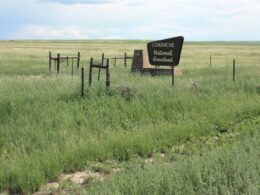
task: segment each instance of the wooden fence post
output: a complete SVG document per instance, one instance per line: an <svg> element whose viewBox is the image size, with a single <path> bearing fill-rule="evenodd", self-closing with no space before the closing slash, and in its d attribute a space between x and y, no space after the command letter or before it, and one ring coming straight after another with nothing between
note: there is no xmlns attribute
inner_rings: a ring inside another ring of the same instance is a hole
<svg viewBox="0 0 260 195"><path fill-rule="evenodd" d="M77 67L79 70L80 64L80 52L78 52Z"/></svg>
<svg viewBox="0 0 260 195"><path fill-rule="evenodd" d="M101 63L102 67L104 64L104 53L102 53L102 58ZM98 77L98 81L100 81L101 68L99 68Z"/></svg>
<svg viewBox="0 0 260 195"><path fill-rule="evenodd" d="M212 67L212 56L210 54L210 67Z"/></svg>
<svg viewBox="0 0 260 195"><path fill-rule="evenodd" d="M51 73L52 60L52 56L50 55L52 55L50 51L49 53L49 73Z"/></svg>
<svg viewBox="0 0 260 195"><path fill-rule="evenodd" d="M93 58L91 58L90 62L89 75L89 86L91 86L92 82L92 68L93 62Z"/></svg>
<svg viewBox="0 0 260 195"><path fill-rule="evenodd" d="M60 54L57 54L57 72L59 75L60 71Z"/></svg>
<svg viewBox="0 0 260 195"><path fill-rule="evenodd" d="M105 55L106 54L102 53L102 62L101 60L102 66L104 65L104 61Z"/></svg>
<svg viewBox="0 0 260 195"><path fill-rule="evenodd" d="M98 81L100 81L101 68L99 68L98 77Z"/></svg>
<svg viewBox="0 0 260 195"><path fill-rule="evenodd" d="M85 96L84 95L84 69L82 66L81 73L82 73L81 76L81 97Z"/></svg>
<svg viewBox="0 0 260 195"><path fill-rule="evenodd" d="M116 67L116 63L117 59L115 56L114 61L114 67Z"/></svg>
<svg viewBox="0 0 260 195"><path fill-rule="evenodd" d="M107 59L106 73L106 87L109 87L110 85L110 78L109 65L109 59Z"/></svg>
<svg viewBox="0 0 260 195"><path fill-rule="evenodd" d="M124 64L125 68L127 64L127 53L125 53Z"/></svg>

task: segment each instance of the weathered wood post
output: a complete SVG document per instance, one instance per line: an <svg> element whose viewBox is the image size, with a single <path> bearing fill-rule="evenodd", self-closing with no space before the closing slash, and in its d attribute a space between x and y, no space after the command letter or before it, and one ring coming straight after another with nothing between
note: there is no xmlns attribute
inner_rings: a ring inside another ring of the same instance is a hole
<svg viewBox="0 0 260 195"><path fill-rule="evenodd" d="M80 66L80 52L78 52L77 65L78 70Z"/></svg>
<svg viewBox="0 0 260 195"><path fill-rule="evenodd" d="M102 53L102 62L101 60L102 66L104 65L104 61L105 55L106 54Z"/></svg>
<svg viewBox="0 0 260 195"><path fill-rule="evenodd" d="M51 73L52 59L52 55L50 51L49 53L49 73Z"/></svg>
<svg viewBox="0 0 260 195"><path fill-rule="evenodd" d="M89 75L89 86L91 86L92 82L92 68L93 62L93 58L91 58L90 62Z"/></svg>
<svg viewBox="0 0 260 195"><path fill-rule="evenodd" d="M237 80L236 79L236 62L234 58L233 60L233 81Z"/></svg>
<svg viewBox="0 0 260 195"><path fill-rule="evenodd" d="M172 86L176 85L175 84L175 75L174 66L172 66Z"/></svg>
<svg viewBox="0 0 260 195"><path fill-rule="evenodd" d="M210 54L210 67L212 67L212 56Z"/></svg>
<svg viewBox="0 0 260 195"><path fill-rule="evenodd" d="M125 53L124 58L124 65L126 68L127 64L127 53Z"/></svg>
<svg viewBox="0 0 260 195"><path fill-rule="evenodd" d="M57 54L57 72L59 75L60 71L60 54Z"/></svg>
<svg viewBox="0 0 260 195"><path fill-rule="evenodd" d="M101 68L99 68L98 77L98 81L100 81Z"/></svg>
<svg viewBox="0 0 260 195"><path fill-rule="evenodd" d="M116 63L117 59L115 56L114 61L114 67L116 67Z"/></svg>
<svg viewBox="0 0 260 195"><path fill-rule="evenodd" d="M69 64L69 57L67 55L67 67Z"/></svg>
<svg viewBox="0 0 260 195"><path fill-rule="evenodd" d="M102 53L102 55L101 66L105 65L104 64L104 53ZM100 81L101 68L99 68L98 77L98 81Z"/></svg>
<svg viewBox="0 0 260 195"><path fill-rule="evenodd" d="M110 85L110 78L109 65L109 59L107 59L106 73L106 87L109 87Z"/></svg>
<svg viewBox="0 0 260 195"><path fill-rule="evenodd" d="M85 96L84 95L84 69L82 66L81 71L81 97Z"/></svg>

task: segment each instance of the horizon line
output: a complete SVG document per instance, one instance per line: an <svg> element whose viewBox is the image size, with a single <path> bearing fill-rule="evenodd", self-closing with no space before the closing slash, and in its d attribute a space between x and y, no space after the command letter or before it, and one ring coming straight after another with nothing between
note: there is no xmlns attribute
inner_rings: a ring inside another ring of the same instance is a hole
<svg viewBox="0 0 260 195"><path fill-rule="evenodd" d="M101 39L97 38L98 39L0 39L0 41L147 41L162 40L160 39L109 39L103 38L105 39L99 38ZM185 42L259 42L260 44L260 40L185 40Z"/></svg>

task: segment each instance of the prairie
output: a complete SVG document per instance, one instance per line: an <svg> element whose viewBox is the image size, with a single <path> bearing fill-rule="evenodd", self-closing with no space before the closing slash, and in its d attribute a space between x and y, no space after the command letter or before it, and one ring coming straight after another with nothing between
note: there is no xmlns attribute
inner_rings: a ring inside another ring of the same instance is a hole
<svg viewBox="0 0 260 195"><path fill-rule="evenodd" d="M62 173L71 173L90 168L93 163L104 163L114 161L126 171L119 172L101 182L91 181L77 188L69 186L68 193L96 194L200 194L204 193L211 194L242 193L259 194L260 166L259 168L260 92L260 44L256 42L188 42L184 44L181 61L179 66L183 73L181 76L176 77L175 86L171 86L171 76L152 77L148 75L134 74L130 73L131 62L129 60L126 69L120 61L115 68L111 60L111 87L106 90L104 73L101 74L101 82L97 81L97 71L95 71L92 88L87 86L89 61L92 56L96 62L100 62L102 53L110 57L121 56L126 52L131 55L134 49L146 48L146 41L0 41L0 191L16 193L31 193L39 190L43 184L56 181ZM63 63L60 76L48 71L48 51L65 55L75 55L80 50L82 57L81 66L85 68L85 96L80 98L80 71L76 71L72 77L70 67ZM158 160L151 166L143 166L143 160L153 158L164 153L168 160ZM236 82L232 81L232 60L236 58ZM219 140L207 145L203 140L211 140ZM208 63L212 55L212 66ZM177 148L184 145L186 150ZM63 193L62 188L57 191Z"/></svg>

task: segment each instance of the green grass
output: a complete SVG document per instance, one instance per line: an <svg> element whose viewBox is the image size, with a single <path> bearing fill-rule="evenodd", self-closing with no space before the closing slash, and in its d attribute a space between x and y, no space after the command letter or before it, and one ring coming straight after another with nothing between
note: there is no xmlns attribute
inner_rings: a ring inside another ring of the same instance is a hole
<svg viewBox="0 0 260 195"><path fill-rule="evenodd" d="M230 144L226 144L219 146L216 145L210 149L203 147L200 148L200 152L197 152L190 156L176 162L164 163L159 161L152 166L130 166L124 171L113 176L104 182L98 182L94 185L88 186L83 189L80 194L160 194L164 195L169 194L259 194L260 190L259 184L260 176L259 168L260 169L259 159L260 154L259 149L260 143L259 130L256 133L235 141Z"/></svg>
<svg viewBox="0 0 260 195"><path fill-rule="evenodd" d="M69 73L71 68L62 67L63 74L57 76L53 73L49 76L48 69L48 51L59 52L65 55L74 55L80 50L82 54L82 65L87 73L87 67L90 57L94 57L98 62L103 51L108 56L123 55L125 51L131 54L135 48L145 48L145 42L139 41L109 41L105 42L97 41L62 42L58 41L50 42L1 42L0 51L0 191L7 190L14 192L29 192L36 191L43 184L55 179L60 173L79 170L90 161L102 161L112 159L125 162L134 156L148 157L155 153L166 151L176 145L192 141L204 136L214 136L219 134L217 128L224 128L231 132L239 132L246 135L259 130L256 120L260 114L260 100L259 96L260 72L258 56L260 56L260 45L256 44L251 45L237 44L203 44L197 43L185 44L180 65L184 75L176 78L176 86L172 88L169 76L156 77L144 76L130 73L130 62L125 69L122 63L115 67L111 66L111 87L108 91L104 86L104 74L100 83L94 80L94 86L86 89L84 98L80 98L80 77L78 71L73 77ZM237 82L232 82L232 58L237 58ZM159 165L154 169L147 171L147 177L162 169L164 174L166 170L173 170L172 166L164 168ZM214 161L219 158L217 149L208 155L213 158L207 165L209 170ZM209 55L213 55L213 67L209 68ZM135 170L132 178L144 173L140 170ZM119 184L115 189L124 191L124 185ZM188 190L194 190L191 183ZM155 181L155 187L161 186ZM135 189L139 190L141 187L137 185ZM121 182L126 181L125 175ZM164 193L159 188L158 193ZM180 183L180 190L184 183ZM96 70L94 78L98 75ZM255 136L257 141L260 136ZM227 158L233 158L229 154ZM246 164L242 161L241 166Z"/></svg>

